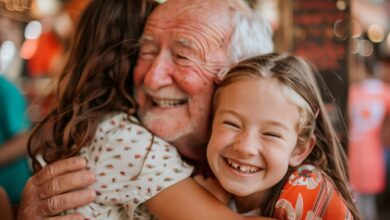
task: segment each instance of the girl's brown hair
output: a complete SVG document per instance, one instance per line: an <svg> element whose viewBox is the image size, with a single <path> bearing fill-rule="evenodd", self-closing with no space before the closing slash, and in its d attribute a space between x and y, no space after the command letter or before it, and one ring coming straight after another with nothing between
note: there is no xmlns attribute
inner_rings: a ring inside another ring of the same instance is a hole
<svg viewBox="0 0 390 220"><path fill-rule="evenodd" d="M338 137L332 125L326 110L317 82L319 75L313 66L306 60L297 56L273 54L258 56L240 62L228 72L216 90L214 102L214 109L218 99L218 94L220 89L240 80L277 79L280 83L284 95L298 107L300 114L300 120L298 126L298 141L297 146L308 141L311 135L315 135L317 141L310 155L305 159L304 163L309 163L314 165L324 171L330 178L341 195L345 200L347 206L353 215L355 219L361 219L359 212L354 204L348 184L348 160ZM260 210L265 211L265 215L272 217L276 201L284 184L292 169L289 169L288 173L282 181L273 188L267 205Z"/></svg>
<svg viewBox="0 0 390 220"><path fill-rule="evenodd" d="M41 121L36 124L28 143L29 153L33 160L33 167L35 171L42 168L36 157L39 153L48 164L57 160L73 156L79 152L80 148L87 145L91 142L100 119L109 112L118 111L126 112L130 115L136 111L136 103L132 100L133 86L133 77L132 73L138 51L137 44L143 29L146 18L153 8L153 3L146 0L93 0L83 13L73 38L68 60L59 78L56 93L56 102L54 108Z"/></svg>

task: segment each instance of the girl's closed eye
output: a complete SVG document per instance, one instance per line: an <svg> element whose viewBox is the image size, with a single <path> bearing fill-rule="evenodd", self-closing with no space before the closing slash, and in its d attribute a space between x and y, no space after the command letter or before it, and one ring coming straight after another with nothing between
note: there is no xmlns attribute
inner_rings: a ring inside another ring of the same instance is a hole
<svg viewBox="0 0 390 220"><path fill-rule="evenodd" d="M233 128L240 129L240 125L239 127L238 123L232 122L234 121L225 120L222 122L225 126L226 125Z"/></svg>
<svg viewBox="0 0 390 220"><path fill-rule="evenodd" d="M262 134L268 137L277 138L282 138L282 135L276 132L265 132Z"/></svg>

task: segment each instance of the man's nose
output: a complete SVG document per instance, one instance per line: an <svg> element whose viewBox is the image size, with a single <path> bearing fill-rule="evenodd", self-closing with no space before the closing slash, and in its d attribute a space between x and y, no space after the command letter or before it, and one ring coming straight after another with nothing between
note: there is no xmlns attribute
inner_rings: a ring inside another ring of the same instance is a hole
<svg viewBox="0 0 390 220"><path fill-rule="evenodd" d="M144 80L144 86L149 89L154 90L156 90L165 86L169 85L173 83L172 72L173 74L174 64L171 55L167 52L160 52L160 54L154 59L152 64L147 73Z"/></svg>
<svg viewBox="0 0 390 220"><path fill-rule="evenodd" d="M261 143L260 142L257 135L249 132L241 132L243 133L239 134L233 147L241 156L246 157L258 155L260 148Z"/></svg>

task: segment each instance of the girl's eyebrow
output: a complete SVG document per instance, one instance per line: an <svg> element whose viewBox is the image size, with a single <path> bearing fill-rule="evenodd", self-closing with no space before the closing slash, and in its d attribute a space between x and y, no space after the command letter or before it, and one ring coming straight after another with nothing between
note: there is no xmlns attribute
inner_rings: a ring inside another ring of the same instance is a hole
<svg viewBox="0 0 390 220"><path fill-rule="evenodd" d="M240 114L232 110L228 109L229 110L222 110L218 112L221 114L228 114L235 115L239 116Z"/></svg>
<svg viewBox="0 0 390 220"><path fill-rule="evenodd" d="M274 120L270 119L272 120L265 120L265 124L266 123L269 125L276 126L281 128L285 130L289 130L290 129L285 123L278 121ZM241 115L241 114L233 110L229 109L227 110L223 110L219 111L219 114L227 114L234 115L240 117Z"/></svg>
<svg viewBox="0 0 390 220"><path fill-rule="evenodd" d="M266 122L270 124L271 125L279 127L285 130L289 130L289 127L284 123L278 121L272 120L267 120Z"/></svg>
<svg viewBox="0 0 390 220"><path fill-rule="evenodd" d="M218 112L215 112L214 118L218 113L218 115L223 116L228 115L236 117L241 118L241 115L237 112L233 110L229 109L220 109L222 110L218 110Z"/></svg>

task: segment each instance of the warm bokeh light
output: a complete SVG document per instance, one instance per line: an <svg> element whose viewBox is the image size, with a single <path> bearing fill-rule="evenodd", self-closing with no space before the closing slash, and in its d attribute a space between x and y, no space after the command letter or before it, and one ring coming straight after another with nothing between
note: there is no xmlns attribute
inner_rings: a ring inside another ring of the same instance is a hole
<svg viewBox="0 0 390 220"><path fill-rule="evenodd" d="M337 9L341 11L344 11L346 9L346 5L347 6L345 1L343 0L337 0L336 5Z"/></svg>
<svg viewBox="0 0 390 220"><path fill-rule="evenodd" d="M356 38L361 36L363 32L363 30L362 26L357 20L352 18L351 20L352 30L352 38Z"/></svg>
<svg viewBox="0 0 390 220"><path fill-rule="evenodd" d="M368 35L368 37L371 41L375 43L379 43L379 42L383 41L384 37L384 32L383 28L379 25L373 24L375 25L370 25L367 31Z"/></svg>
<svg viewBox="0 0 390 220"><path fill-rule="evenodd" d="M390 31L387 35L386 40L386 47L389 52L390 50Z"/></svg>
<svg viewBox="0 0 390 220"><path fill-rule="evenodd" d="M32 58L35 54L37 50L38 46L38 40L34 39L27 39L23 44L20 51L20 57L27 60Z"/></svg>
<svg viewBox="0 0 390 220"><path fill-rule="evenodd" d="M349 30L348 29L348 25L346 21L340 19L336 21L334 25L334 33L337 38L342 40L346 40L348 38L348 34Z"/></svg>
<svg viewBox="0 0 390 220"><path fill-rule="evenodd" d="M11 41L5 41L1 44L0 51L0 72L4 72L4 70L5 70L12 59L14 57L16 49L15 44Z"/></svg>
<svg viewBox="0 0 390 220"><path fill-rule="evenodd" d="M359 40L357 38L353 38L352 37L351 42L350 46L351 44L350 50L352 54L354 54L358 53L359 47Z"/></svg>
<svg viewBox="0 0 390 220"><path fill-rule="evenodd" d="M46 16L55 14L60 10L61 4L59 0L34 0L32 6L32 13L36 16Z"/></svg>
<svg viewBox="0 0 390 220"><path fill-rule="evenodd" d="M40 22L35 20L30 22L29 22L26 26L24 35L26 39L38 39L42 32L42 26Z"/></svg>
<svg viewBox="0 0 390 220"><path fill-rule="evenodd" d="M368 40L362 39L364 40L360 40L358 44L358 53L362 56L367 57L373 54L374 48L372 43Z"/></svg>

